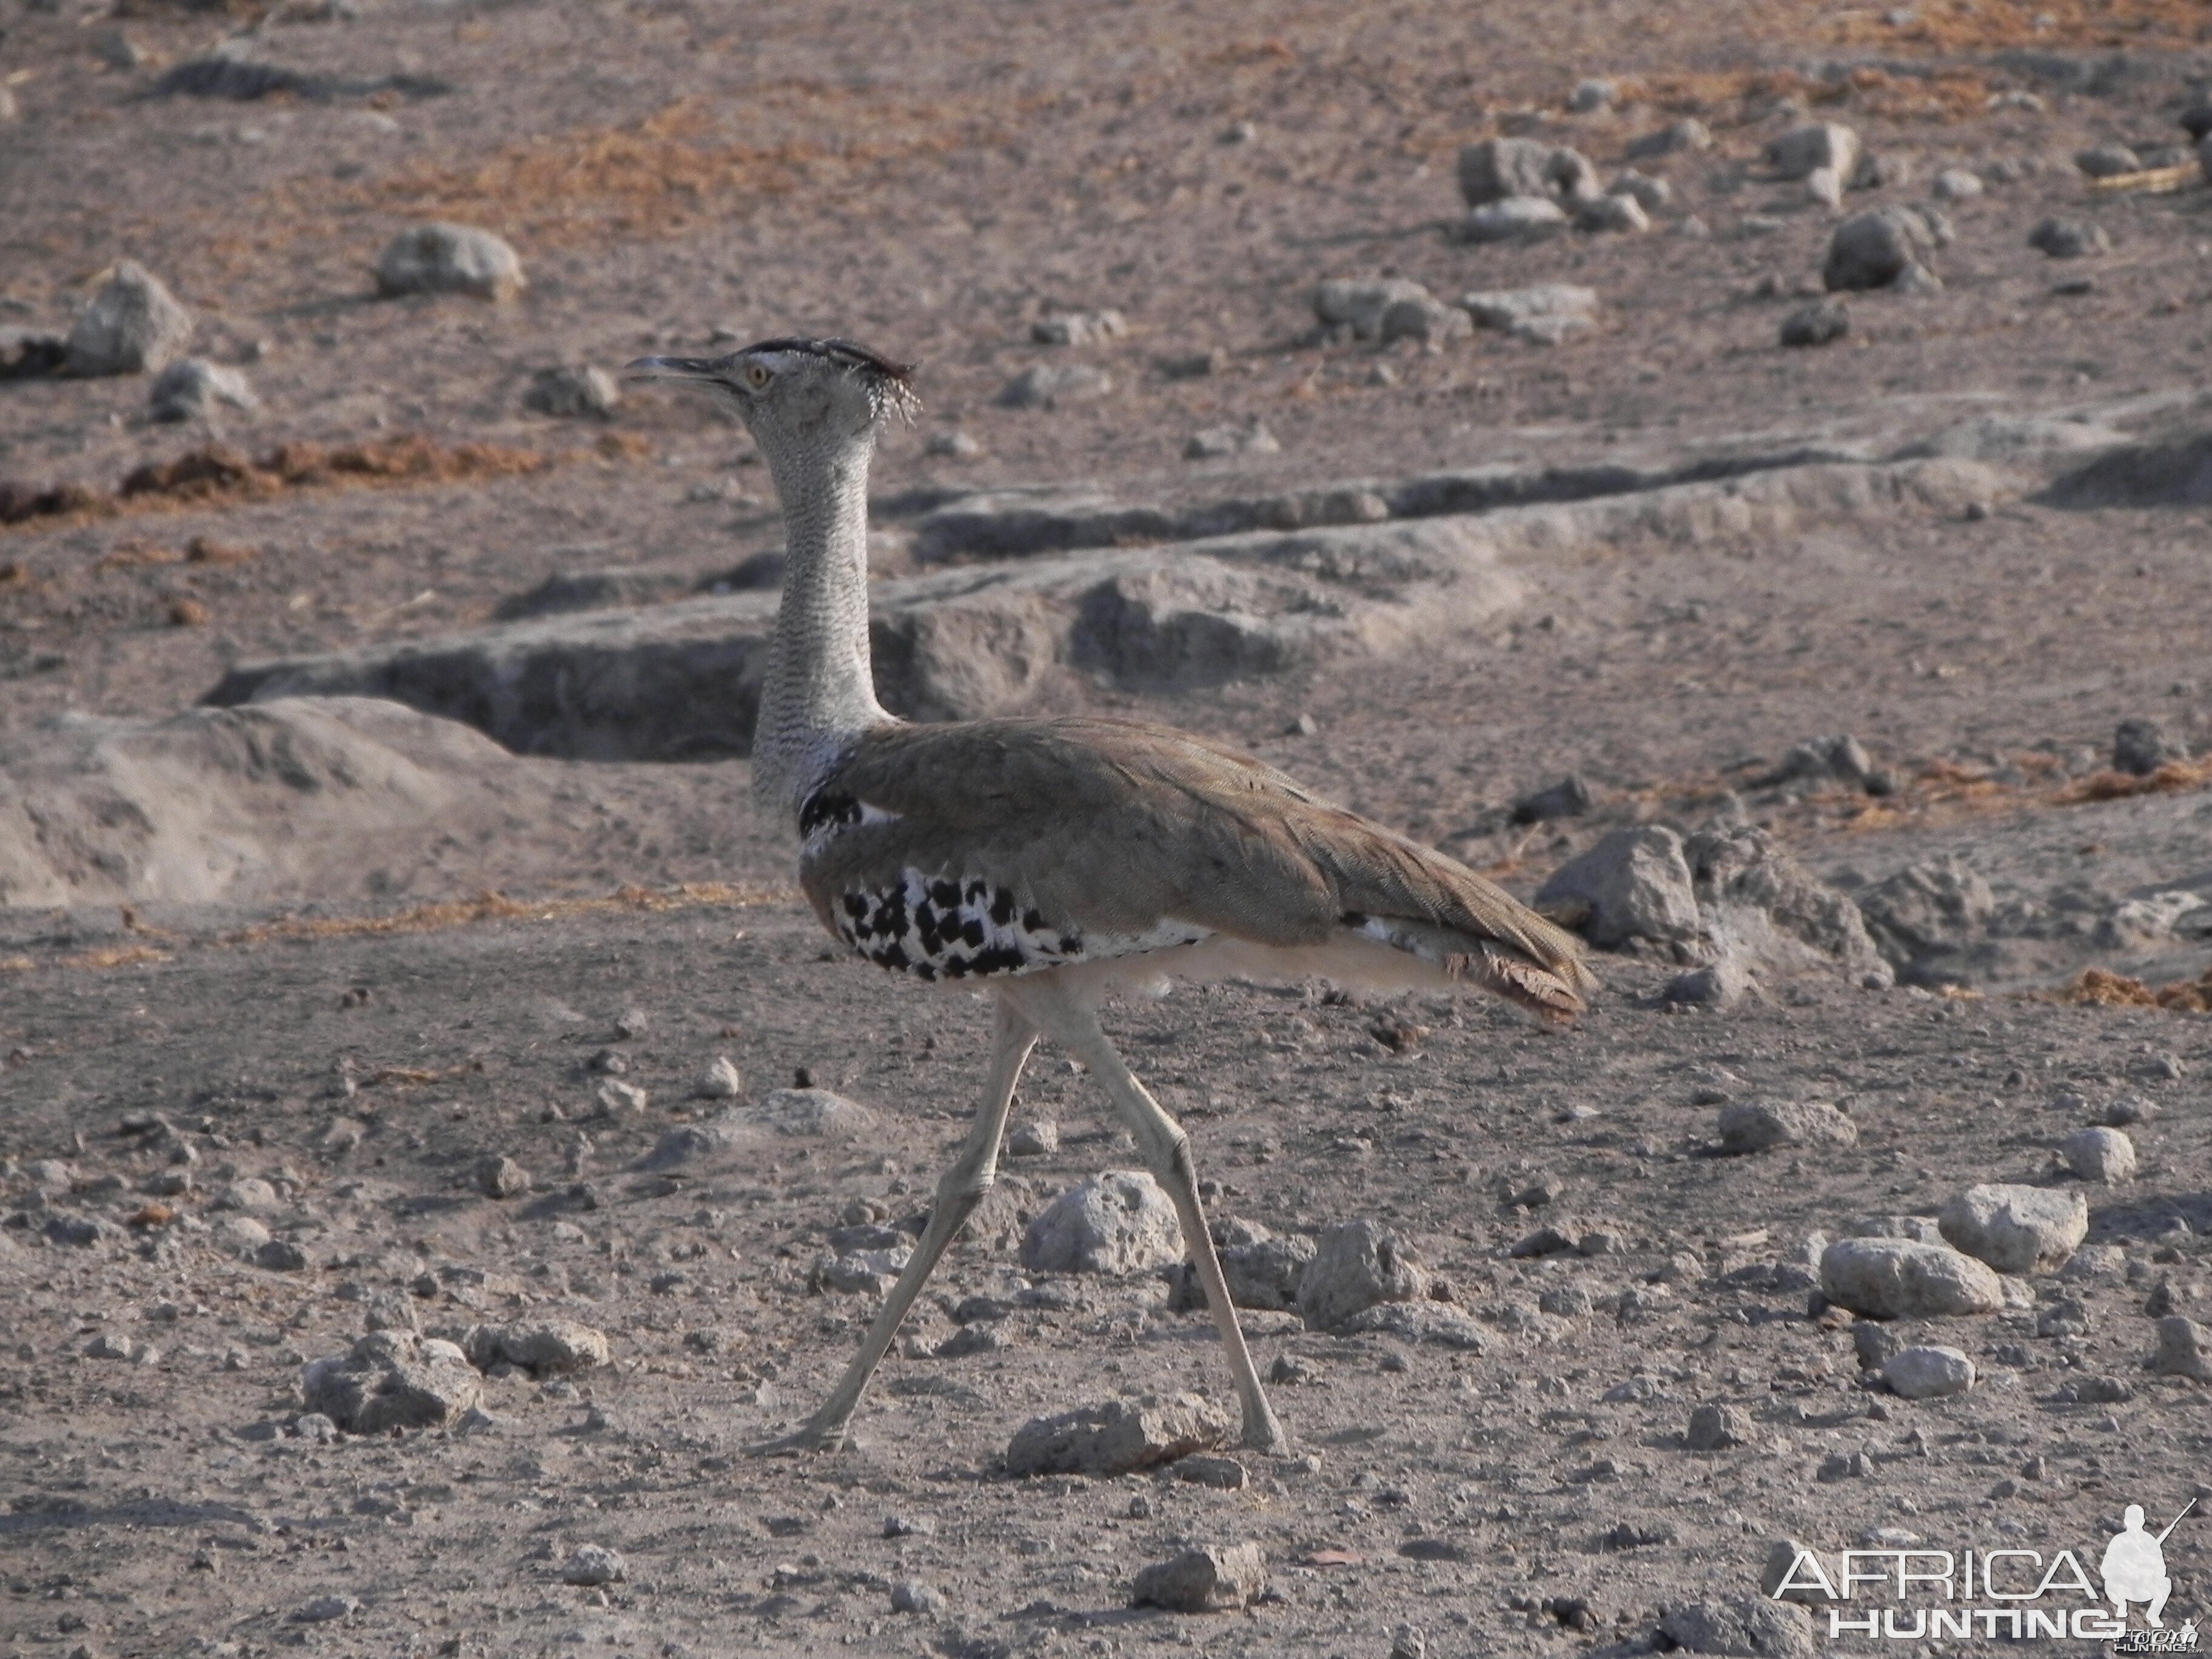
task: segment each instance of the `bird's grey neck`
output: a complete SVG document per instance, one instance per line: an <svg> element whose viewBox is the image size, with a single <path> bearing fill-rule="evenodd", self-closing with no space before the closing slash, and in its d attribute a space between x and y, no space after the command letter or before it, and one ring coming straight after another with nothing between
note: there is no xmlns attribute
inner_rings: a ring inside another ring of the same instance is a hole
<svg viewBox="0 0 2212 1659"><path fill-rule="evenodd" d="M891 720L875 696L870 658L866 487L874 437L872 432L821 448L769 458L786 514L787 562L781 605L753 749L753 793L762 807L793 822L798 806L841 754L865 731Z"/></svg>

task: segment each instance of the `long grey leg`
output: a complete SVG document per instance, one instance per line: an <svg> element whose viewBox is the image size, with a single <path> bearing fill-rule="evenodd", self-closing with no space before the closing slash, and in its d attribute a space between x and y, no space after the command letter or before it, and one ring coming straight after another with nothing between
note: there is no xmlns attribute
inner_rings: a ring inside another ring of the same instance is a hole
<svg viewBox="0 0 2212 1659"><path fill-rule="evenodd" d="M803 1428L788 1436L751 1448L756 1454L841 1448L845 1443L847 1425L872 1374L894 1340L898 1328L945 1250L994 1182L998 1152L1019 1075L1036 1040L1036 1030L1025 1014L1010 1006L1002 995L997 1006L989 1078L975 1124L957 1161L938 1184L936 1202L922 1237L872 1324L860 1350L826 1401Z"/></svg>
<svg viewBox="0 0 2212 1659"><path fill-rule="evenodd" d="M1273 1451L1286 1446L1288 1438L1268 1404L1243 1335L1200 1202L1188 1135L1129 1071L1088 1008L1049 979L1008 988L1001 995L1018 1004L1034 1025L1078 1058L1101 1084L1134 1137L1150 1170L1167 1191L1176 1210L1187 1249L1196 1268L1231 1367L1242 1407L1244 1445Z"/></svg>

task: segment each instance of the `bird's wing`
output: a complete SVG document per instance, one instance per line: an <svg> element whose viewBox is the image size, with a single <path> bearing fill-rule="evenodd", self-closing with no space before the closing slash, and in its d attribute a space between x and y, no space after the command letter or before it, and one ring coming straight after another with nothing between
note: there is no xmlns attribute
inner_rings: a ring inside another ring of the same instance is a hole
<svg viewBox="0 0 2212 1659"><path fill-rule="evenodd" d="M838 895L896 884L905 872L988 883L1050 923L1091 936L1142 938L1169 921L1269 946L1324 945L1349 926L1476 978L1492 990L1555 1012L1574 1011L1591 983L1577 941L1457 861L1315 797L1282 773L1223 744L1149 724L1096 718L990 720L881 728L859 740L816 793L865 808L849 830L823 840L802 863L802 882L824 917Z"/></svg>

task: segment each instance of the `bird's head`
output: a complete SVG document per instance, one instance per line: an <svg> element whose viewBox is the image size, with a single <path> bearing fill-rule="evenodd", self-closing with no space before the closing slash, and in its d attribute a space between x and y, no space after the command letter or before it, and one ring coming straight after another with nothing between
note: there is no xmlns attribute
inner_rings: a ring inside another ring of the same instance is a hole
<svg viewBox="0 0 2212 1659"><path fill-rule="evenodd" d="M627 364L628 377L699 386L738 413L770 462L866 437L888 416L910 416L920 406L909 383L912 369L846 339L787 339L765 340L716 359L653 356Z"/></svg>

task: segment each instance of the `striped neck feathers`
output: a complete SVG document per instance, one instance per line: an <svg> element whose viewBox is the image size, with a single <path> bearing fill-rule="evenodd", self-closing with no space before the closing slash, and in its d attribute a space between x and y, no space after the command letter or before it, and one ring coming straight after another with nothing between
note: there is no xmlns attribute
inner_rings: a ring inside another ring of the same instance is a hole
<svg viewBox="0 0 2212 1659"><path fill-rule="evenodd" d="M753 793L759 805L788 820L831 764L864 731L891 721L874 695L870 649L867 562L867 478L875 437L872 430L767 456L785 509L787 565L753 748Z"/></svg>

